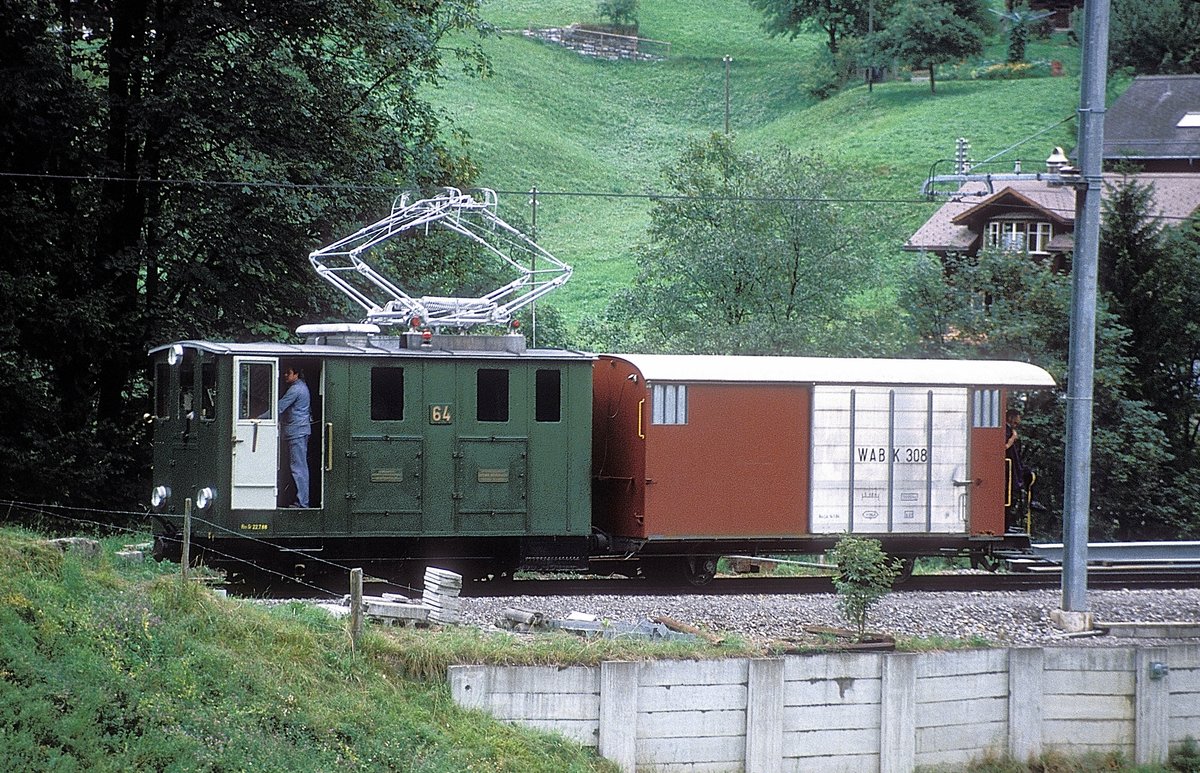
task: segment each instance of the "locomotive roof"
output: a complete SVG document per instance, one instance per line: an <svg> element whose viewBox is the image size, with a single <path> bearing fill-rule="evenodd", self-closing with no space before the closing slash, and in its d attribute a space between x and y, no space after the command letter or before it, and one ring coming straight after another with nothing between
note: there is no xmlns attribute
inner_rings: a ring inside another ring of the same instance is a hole
<svg viewBox="0 0 1200 773"><path fill-rule="evenodd" d="M200 340L185 340L163 345L150 350L151 357L177 343L187 348L192 348L221 355L283 357L310 356L359 357L531 359L555 360L573 359L595 359L594 355L572 350L548 349L530 349L519 353L495 350L458 350L435 346L417 349L399 348L395 345L383 346L364 341L360 344L344 342L332 344L294 344L271 342L259 342L243 343ZM373 339L381 343L390 339Z"/></svg>
<svg viewBox="0 0 1200 773"><path fill-rule="evenodd" d="M1052 376L1042 368L1018 361L791 357L773 356L612 354L603 356L627 361L639 370L646 381L715 382L751 382L884 385L955 386L994 386L1031 388L1052 387L1056 384Z"/></svg>

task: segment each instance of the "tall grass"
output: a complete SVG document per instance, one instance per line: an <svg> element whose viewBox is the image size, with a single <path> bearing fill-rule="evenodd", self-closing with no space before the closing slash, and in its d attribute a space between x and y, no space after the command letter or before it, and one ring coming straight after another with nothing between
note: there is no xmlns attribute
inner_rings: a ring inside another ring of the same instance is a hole
<svg viewBox="0 0 1200 773"><path fill-rule="evenodd" d="M517 729L457 708L443 683L408 678L395 665L398 646L374 636L358 654L352 650L343 625L322 612L302 605L270 609L218 597L196 584L184 586L169 566L115 567L110 561L111 547L97 560L61 554L28 535L0 530L0 768L5 770L170 771L388 771L576 771L613 769L595 755L556 736Z"/></svg>

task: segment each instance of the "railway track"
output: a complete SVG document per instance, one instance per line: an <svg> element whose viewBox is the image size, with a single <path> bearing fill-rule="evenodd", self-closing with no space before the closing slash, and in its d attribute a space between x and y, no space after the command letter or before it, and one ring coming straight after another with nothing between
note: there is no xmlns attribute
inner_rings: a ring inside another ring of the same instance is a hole
<svg viewBox="0 0 1200 773"><path fill-rule="evenodd" d="M722 596L811 594L834 593L831 577L824 576L778 577L768 576L720 576L703 586L658 583L639 578L537 578L465 583L462 590L463 597L644 596L675 595ZM1061 573L1052 565L1033 571L1002 573L965 572L916 575L894 586L894 592L995 592L1055 589L1061 586ZM1200 571L1194 567L1174 569L1158 566L1126 568L1102 567L1088 568L1088 588L1099 590L1134 589L1171 589L1200 587ZM269 585L246 584L229 589L233 595L284 598L313 598L339 596L348 591L345 579L325 578L318 582L294 583L277 579ZM385 592L419 596L421 591L382 582L372 582L367 584L367 594L379 594Z"/></svg>

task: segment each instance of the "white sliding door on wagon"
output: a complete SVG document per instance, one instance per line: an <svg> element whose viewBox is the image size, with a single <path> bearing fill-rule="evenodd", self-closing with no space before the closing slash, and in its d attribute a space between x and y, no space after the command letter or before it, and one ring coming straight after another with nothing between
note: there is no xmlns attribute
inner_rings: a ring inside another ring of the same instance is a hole
<svg viewBox="0 0 1200 773"><path fill-rule="evenodd" d="M812 390L811 533L966 533L969 508L969 389L952 387L816 386Z"/></svg>

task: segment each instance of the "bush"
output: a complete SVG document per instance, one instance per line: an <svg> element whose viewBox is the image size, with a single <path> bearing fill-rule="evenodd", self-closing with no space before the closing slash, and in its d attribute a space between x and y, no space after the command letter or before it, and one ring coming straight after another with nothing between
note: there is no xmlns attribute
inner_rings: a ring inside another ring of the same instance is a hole
<svg viewBox="0 0 1200 773"><path fill-rule="evenodd" d="M864 637L870 608L880 599L888 594L900 570L900 562L887 556L882 549L880 541L874 539L843 536L828 554L838 567L832 581L839 597L839 604L847 621L855 628L859 639Z"/></svg>
<svg viewBox="0 0 1200 773"><path fill-rule="evenodd" d="M980 65L972 73L973 78L983 80L1008 80L1049 77L1052 72L1049 63L1042 61L1037 62L1010 62Z"/></svg>

